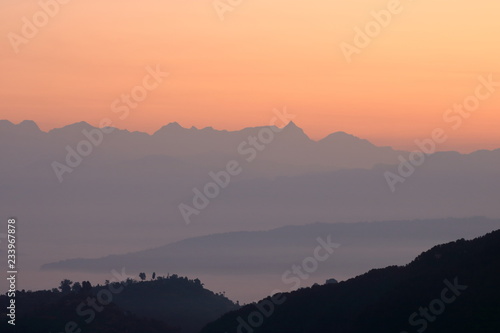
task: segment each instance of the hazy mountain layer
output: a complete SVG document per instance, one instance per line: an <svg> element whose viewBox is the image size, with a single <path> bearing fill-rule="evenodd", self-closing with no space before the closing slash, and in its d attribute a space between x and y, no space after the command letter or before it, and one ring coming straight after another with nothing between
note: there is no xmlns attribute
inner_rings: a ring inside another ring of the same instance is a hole
<svg viewBox="0 0 500 333"><path fill-rule="evenodd" d="M384 267L393 264L404 264L426 249L441 243L461 238L471 239L500 228L500 220L490 220L482 218L465 219L426 220L360 223L326 224L318 223L309 225L285 227L269 231L255 232L238 232L213 235L188 239L149 250L94 259L74 259L43 265L44 270L58 270L80 272L108 272L117 267L125 267L132 272L147 271L178 273L196 276L211 282L211 276L218 277L227 282L223 288L235 299L255 300L269 293L274 288L289 290L296 288L297 280L283 274L294 265L299 264L306 258L312 256L320 238L327 243L328 239L340 245L328 259L320 263L313 273L306 279L301 279L300 286L309 286L316 282L322 283L328 278L344 279L358 275L372 268ZM259 285L250 290L241 287L241 283L246 284L250 280Z"/></svg>

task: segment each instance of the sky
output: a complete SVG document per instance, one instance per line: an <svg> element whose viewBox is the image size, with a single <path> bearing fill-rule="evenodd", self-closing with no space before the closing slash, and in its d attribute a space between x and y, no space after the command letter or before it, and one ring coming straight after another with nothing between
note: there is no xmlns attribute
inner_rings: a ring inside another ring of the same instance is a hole
<svg viewBox="0 0 500 333"><path fill-rule="evenodd" d="M44 131L84 120L98 127L101 118L111 118L115 127L152 133L165 124L176 121L185 127L193 126L232 130L269 124L274 108L285 108L296 116L293 121L313 139L318 140L335 131L344 131L369 140L375 144L404 149L415 148L414 140L428 138L434 129L442 127L450 138L437 149L466 151L500 148L500 87L487 98L455 129L443 117L447 109L475 94L481 76L500 81L499 2L458 0L451 1L395 0L306 1L292 0L174 0L68 0L40 0L0 0L0 117L17 123L25 119L35 120ZM113 111L113 103L142 83L150 67L160 69L170 74L124 117ZM367 45L355 43L356 29L372 28ZM345 47L349 43L357 52L346 58ZM372 12L377 12L382 24L376 22ZM43 5L52 15L43 14Z"/></svg>

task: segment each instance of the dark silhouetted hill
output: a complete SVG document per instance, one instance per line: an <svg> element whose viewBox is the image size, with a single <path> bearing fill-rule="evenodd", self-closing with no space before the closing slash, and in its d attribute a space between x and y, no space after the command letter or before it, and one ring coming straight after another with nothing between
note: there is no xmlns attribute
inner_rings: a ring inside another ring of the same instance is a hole
<svg viewBox="0 0 500 333"><path fill-rule="evenodd" d="M500 245L500 231L496 231L471 241L460 240L443 245L439 245L420 255L411 263L403 267L394 266L375 270L341 283L316 286L281 295L278 299L287 298L283 304L275 305L273 313L263 320L261 325L249 326L248 322L258 323L260 317L257 313L263 313L253 304L244 307L237 311L229 313L204 328L201 333L333 333L385 333L389 332L450 333L500 333ZM270 302L268 298L260 302L261 306ZM428 317L426 317L425 308L432 308L434 312L427 311ZM442 302L445 298L452 301L448 303Z"/></svg>
<svg viewBox="0 0 500 333"><path fill-rule="evenodd" d="M0 314L4 319L0 324L0 331L25 333L40 332L65 332L67 325L75 325L68 331L96 333L168 333L172 332L187 333L196 333L207 323L214 320L223 314L239 307L221 294L216 294L204 288L199 279L191 280L175 275L167 277L159 277L153 281L138 282L130 279L122 283L114 283L76 290L64 292L56 290L31 292L19 291L16 296L16 320L15 331L7 322L6 309L10 299L5 295L0 296Z"/></svg>
<svg viewBox="0 0 500 333"><path fill-rule="evenodd" d="M224 313L239 308L238 306L221 294L216 294L211 291L204 288L202 283L198 279L190 280L184 277L179 277L175 274L167 278L159 277L154 281L134 283L127 286L123 291L114 297L114 302L122 308L136 315L159 320L163 320L173 326L182 328L181 333L193 333L197 332L207 323L214 320L219 317Z"/></svg>

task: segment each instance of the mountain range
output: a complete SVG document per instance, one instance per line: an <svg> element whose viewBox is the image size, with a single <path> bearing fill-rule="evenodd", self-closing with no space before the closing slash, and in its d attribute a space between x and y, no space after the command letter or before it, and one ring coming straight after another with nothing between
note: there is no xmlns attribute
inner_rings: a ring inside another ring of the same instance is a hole
<svg viewBox="0 0 500 333"><path fill-rule="evenodd" d="M38 272L41 265L73 258L93 258L144 251L192 238L229 232L270 230L287 226L296 226L314 223L345 223L429 219L484 217L494 219L500 219L500 168L500 150L485 150L467 154L440 152L427 156L424 162L392 192L384 176L387 171L399 174L400 158L408 159L411 153L373 145L367 141L342 132L334 133L319 141L311 140L293 121L281 130L272 126L249 128L238 131L221 131L210 128L184 128L173 122L152 134L107 128L100 129L82 122L44 132L33 121L24 121L17 125L3 119L0 123L0 187L0 211L15 213L20 224L25 245L23 258L25 271L41 278L33 279L34 287L48 287L48 271ZM225 173L229 162L237 162L240 171L200 208L198 194L214 184L213 174ZM197 200L199 209L187 221L180 208L183 204L194 209ZM55 171L54 164L62 167L61 182ZM5 264L5 256L1 256L0 264Z"/></svg>

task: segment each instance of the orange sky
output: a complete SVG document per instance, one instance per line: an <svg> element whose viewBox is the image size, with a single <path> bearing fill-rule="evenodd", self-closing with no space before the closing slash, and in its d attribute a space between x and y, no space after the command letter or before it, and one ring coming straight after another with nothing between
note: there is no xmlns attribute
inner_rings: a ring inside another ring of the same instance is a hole
<svg viewBox="0 0 500 333"><path fill-rule="evenodd" d="M267 125L272 117L272 109L285 107L296 116L295 121L312 139L319 139L331 132L342 130L370 140L376 144L411 149L415 138L427 138L435 127L443 127L451 137L440 149L469 150L500 147L500 90L482 103L480 108L455 131L442 118L447 108L474 93L480 75L492 74L500 82L500 19L500 1L401 0L402 10L349 64L341 53L340 42L353 43L355 25L362 28L373 19L369 12L386 8L391 0L335 1L263 0L244 0L220 20L210 0L105 0L72 0L61 6L59 11L15 52L9 40L9 33L21 34L23 16L30 19L41 10L38 1L5 0L0 3L0 72L0 118L18 122L25 119L33 119L45 130L84 120L96 125L103 118L113 118L115 127L153 132L164 124L175 121L186 127L192 126L234 130L250 126ZM169 77L122 121L111 110L110 103L141 83L146 73L145 67L157 65L170 73Z"/></svg>

